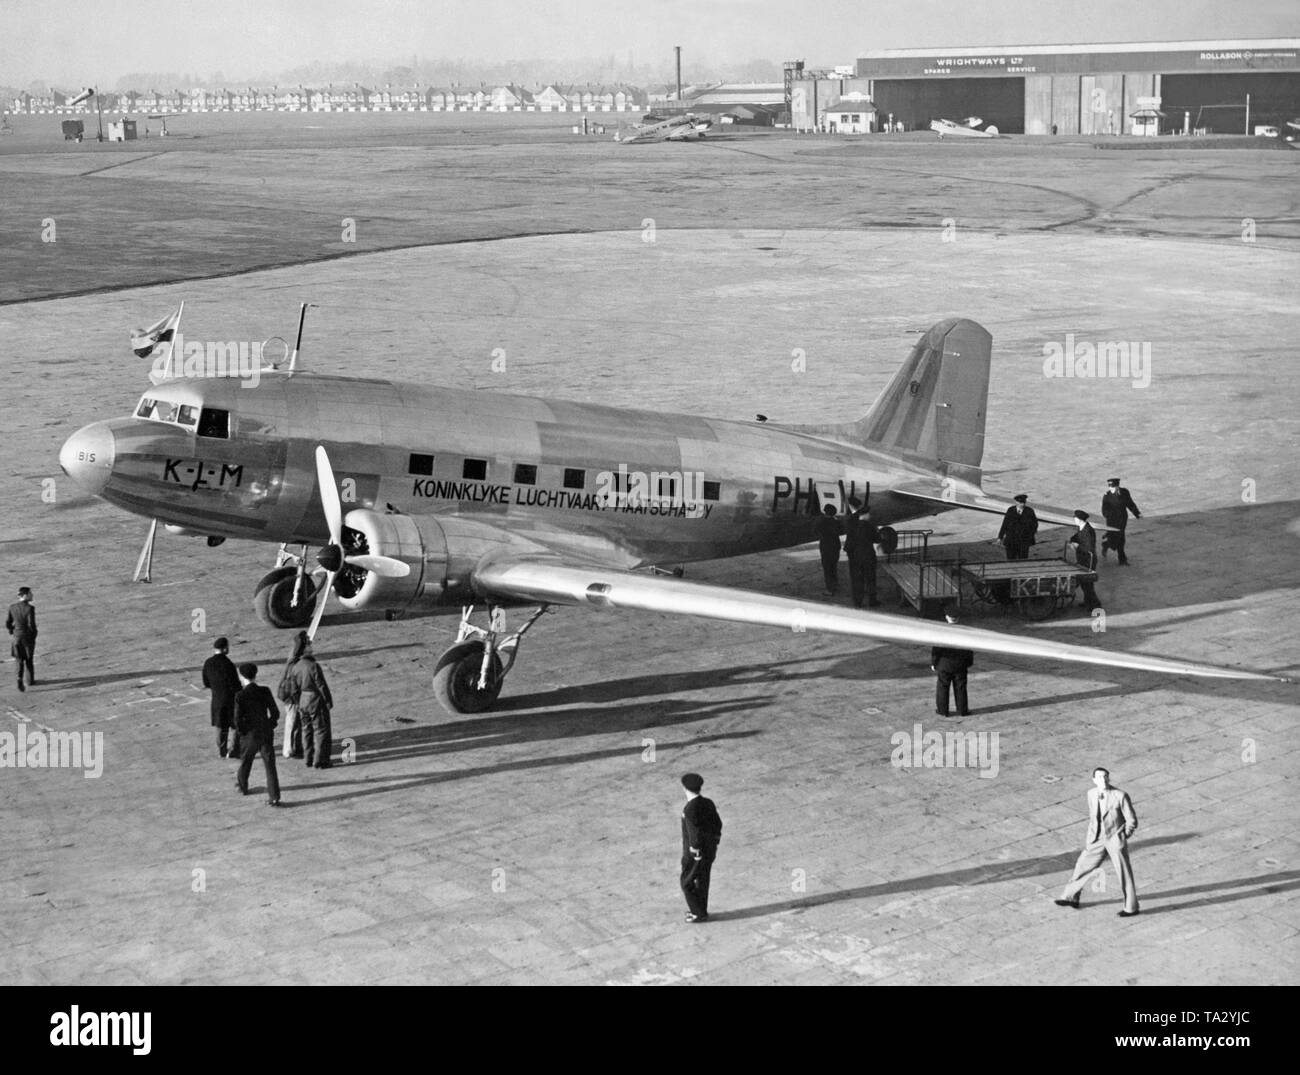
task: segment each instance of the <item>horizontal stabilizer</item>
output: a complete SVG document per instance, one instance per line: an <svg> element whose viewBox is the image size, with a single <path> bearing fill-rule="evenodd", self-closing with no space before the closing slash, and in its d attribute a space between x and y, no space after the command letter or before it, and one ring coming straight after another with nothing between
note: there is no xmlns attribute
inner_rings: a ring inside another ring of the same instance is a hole
<svg viewBox="0 0 1300 1075"><path fill-rule="evenodd" d="M652 575L572 565L545 557L534 559L508 555L482 563L474 572L475 588L491 596L531 602L586 606L598 609L626 609L688 615L801 631L822 631L919 646L939 646L1170 674L1272 681L1280 677L1078 645L823 604Z"/></svg>
<svg viewBox="0 0 1300 1075"><path fill-rule="evenodd" d="M936 479L932 482L912 482L902 485L889 487L891 493L920 500L950 505L1000 515L1016 505L1014 500L945 486L943 479ZM1035 503L1030 503L1038 521L1062 525L1076 526L1073 510ZM1090 514L1089 522L1097 532L1116 530Z"/></svg>

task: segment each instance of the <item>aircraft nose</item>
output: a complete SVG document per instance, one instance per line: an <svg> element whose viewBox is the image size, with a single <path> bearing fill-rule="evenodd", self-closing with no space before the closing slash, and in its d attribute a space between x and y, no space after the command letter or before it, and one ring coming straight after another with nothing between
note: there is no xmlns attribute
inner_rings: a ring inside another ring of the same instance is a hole
<svg viewBox="0 0 1300 1075"><path fill-rule="evenodd" d="M64 444L59 455L60 465L64 472L88 492L97 495L102 492L111 476L115 457L115 442L113 434L106 421L86 426L71 436Z"/></svg>

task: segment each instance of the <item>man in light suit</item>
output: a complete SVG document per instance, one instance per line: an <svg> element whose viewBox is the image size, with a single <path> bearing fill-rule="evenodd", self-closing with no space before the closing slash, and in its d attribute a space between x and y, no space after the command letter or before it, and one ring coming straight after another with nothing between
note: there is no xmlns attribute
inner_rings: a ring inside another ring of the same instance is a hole
<svg viewBox="0 0 1300 1075"><path fill-rule="evenodd" d="M1110 786L1108 769L1098 767L1092 774L1094 786L1088 793L1089 826L1085 847L1077 862L1071 879L1055 903L1060 906L1078 909L1080 894L1088 875L1103 864L1105 856L1109 856L1118 876L1124 905L1119 917L1132 917L1140 913L1135 883L1128 855L1127 841L1136 829L1138 822L1130 798L1126 792Z"/></svg>

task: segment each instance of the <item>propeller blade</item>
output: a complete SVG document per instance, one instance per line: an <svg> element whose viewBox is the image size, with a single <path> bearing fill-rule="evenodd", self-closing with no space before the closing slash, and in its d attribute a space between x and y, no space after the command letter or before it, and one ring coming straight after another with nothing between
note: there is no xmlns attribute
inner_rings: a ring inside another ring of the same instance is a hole
<svg viewBox="0 0 1300 1075"><path fill-rule="evenodd" d="M336 573L328 572L325 582L318 595L316 607L307 634L309 641L314 638L323 615L329 596L332 591Z"/></svg>
<svg viewBox="0 0 1300 1075"><path fill-rule="evenodd" d="M349 565L369 571L381 577L390 578L401 578L410 575L410 567L405 562L381 555L358 554L344 557L344 562Z"/></svg>
<svg viewBox="0 0 1300 1075"><path fill-rule="evenodd" d="M341 504L332 468L324 445L318 445L315 452L318 486L330 534L330 544L337 546L341 545L343 522Z"/></svg>

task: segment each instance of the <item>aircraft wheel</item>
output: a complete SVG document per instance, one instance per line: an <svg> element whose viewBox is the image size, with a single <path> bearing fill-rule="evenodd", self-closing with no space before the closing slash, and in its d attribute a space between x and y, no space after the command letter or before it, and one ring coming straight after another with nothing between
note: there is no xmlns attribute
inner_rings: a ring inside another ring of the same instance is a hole
<svg viewBox="0 0 1300 1075"><path fill-rule="evenodd" d="M292 606L293 595L296 578L296 568L281 568L265 577L255 592L254 606L260 618L265 622L277 628L305 628L310 622L314 612L316 588L314 580L309 576L304 579L301 601L297 607Z"/></svg>
<svg viewBox="0 0 1300 1075"><path fill-rule="evenodd" d="M1019 610L1026 619L1034 621L1044 620L1051 616L1057 607L1057 600L1055 595L1049 594L1041 594L1033 596L1024 597L1019 600Z"/></svg>
<svg viewBox="0 0 1300 1075"><path fill-rule="evenodd" d="M470 641L453 646L442 655L435 669L433 683L435 696L444 709L453 714L477 713L487 711L495 704L505 678L501 662L497 655L493 653L487 689L480 689L478 684L482 668L484 645L481 641Z"/></svg>

